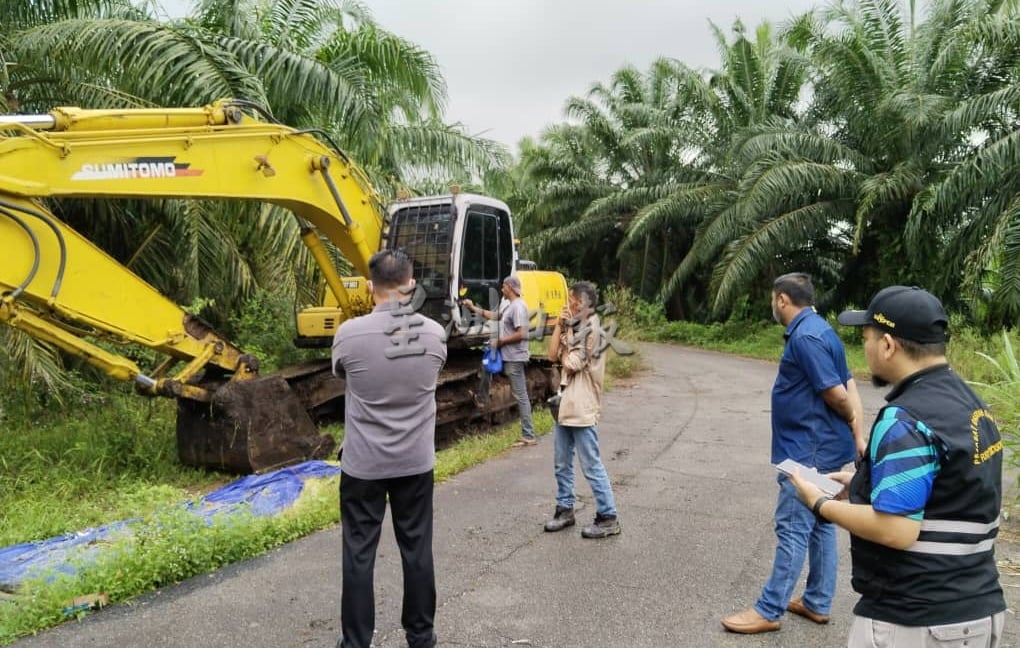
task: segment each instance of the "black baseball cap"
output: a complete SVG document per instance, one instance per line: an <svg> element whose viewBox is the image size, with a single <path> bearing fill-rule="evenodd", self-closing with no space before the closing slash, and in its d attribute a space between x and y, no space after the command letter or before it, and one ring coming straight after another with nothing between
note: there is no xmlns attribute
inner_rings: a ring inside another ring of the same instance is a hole
<svg viewBox="0 0 1020 648"><path fill-rule="evenodd" d="M881 329L896 337L924 344L948 342L948 317L941 303L934 295L920 288L903 286L890 286L879 291L872 299L866 311L848 310L840 313L837 319L840 324L850 326L873 326Z"/></svg>

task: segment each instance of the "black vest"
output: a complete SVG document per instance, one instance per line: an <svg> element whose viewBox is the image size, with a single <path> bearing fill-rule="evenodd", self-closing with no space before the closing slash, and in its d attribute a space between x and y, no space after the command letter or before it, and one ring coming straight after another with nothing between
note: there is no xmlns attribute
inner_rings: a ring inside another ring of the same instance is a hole
<svg viewBox="0 0 1020 648"><path fill-rule="evenodd" d="M932 432L940 465L924 514L919 540L908 550L896 550L851 535L853 588L863 596L854 609L856 615L907 626L931 626L981 619L1006 609L998 577L993 544L997 534L1001 500L1002 444L996 424L983 401L946 365L937 365L906 378L887 397L889 405L901 408ZM870 450L850 485L850 502L870 504L871 473Z"/></svg>

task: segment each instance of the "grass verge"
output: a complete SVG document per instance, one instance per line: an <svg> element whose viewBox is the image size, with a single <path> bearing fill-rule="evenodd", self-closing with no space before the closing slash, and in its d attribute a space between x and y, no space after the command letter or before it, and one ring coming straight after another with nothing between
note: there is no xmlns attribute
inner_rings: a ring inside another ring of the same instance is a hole
<svg viewBox="0 0 1020 648"><path fill-rule="evenodd" d="M178 507L184 493L205 488L224 481L224 475L182 469L177 481L202 477L184 487L150 485L148 491L158 491L160 496L136 497L133 506L112 507L102 487L94 494L96 502L87 516L77 516L65 500L62 515L52 514L45 519L53 523L59 518L61 528L87 518L101 524L125 517L141 517L132 527L132 533L110 543L87 562L73 560L74 574L51 574L23 582L16 593L0 601L0 645L6 645L21 637L88 614L88 610L70 608L70 602L77 596L105 593L112 604L254 556L307 534L337 524L339 515L339 478L310 481L295 505L280 515L263 517L243 513L216 517L212 525ZM519 426L512 422L494 433L463 438L455 445L437 453L435 472L437 482L442 482L467 469L506 451L519 434ZM534 411L535 430L542 435L552 429L553 421L547 410ZM112 467L96 473L103 479L82 482L94 486L113 484ZM131 479L128 492L146 491L139 481ZM31 499L52 501L35 488ZM28 524L30 529L47 528L47 524ZM28 508L36 510L44 505L33 501ZM49 436L63 437L54 427ZM57 473L66 476L69 471L57 469ZM61 445L57 439L46 446Z"/></svg>

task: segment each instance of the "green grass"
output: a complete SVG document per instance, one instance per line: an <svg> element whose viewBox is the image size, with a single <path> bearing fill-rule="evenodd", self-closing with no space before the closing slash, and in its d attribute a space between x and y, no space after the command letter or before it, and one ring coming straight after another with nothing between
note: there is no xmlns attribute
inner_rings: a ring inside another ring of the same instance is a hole
<svg viewBox="0 0 1020 648"><path fill-rule="evenodd" d="M186 468L177 463L174 427L174 403L166 400L146 400L114 384L103 398L39 416L35 421L19 425L12 421L0 428L0 505L0 546L42 539L120 519L153 513L233 478L227 475Z"/></svg>
<svg viewBox="0 0 1020 648"><path fill-rule="evenodd" d="M103 592L115 603L261 553L309 533L336 524L339 516L338 478L310 481L296 505L281 515L266 517L243 515L222 516L211 526L176 506L235 477L184 468L175 462L173 426L169 410L158 404L130 410L128 395L119 395L97 411L53 421L30 430L7 431L0 441L0 453L8 463L20 465L19 471L4 470L2 491L4 516L4 546L125 519L138 519L127 537L110 541L92 563L82 565L76 574L34 579L23 583L12 600L0 603L0 645L88 612L67 613L68 602L77 596ZM468 437L437 453L435 473L438 483L507 450L519 434L519 423L510 423L493 433ZM535 431L545 435L554 425L546 410L534 411ZM342 439L342 428L336 425L328 431Z"/></svg>
<svg viewBox="0 0 1020 648"><path fill-rule="evenodd" d="M17 638L60 623L69 619L68 603L77 596L95 593L106 593L113 603L264 552L315 530L335 524L338 516L337 477L308 487L294 506L282 515L263 517L244 515L222 516L211 525L177 507L167 508L147 516L133 527L133 534L123 539L112 541L100 551L95 561L81 566L77 574L42 577L23 583L12 600L0 603L0 646ZM76 612L73 616L81 616L87 612Z"/></svg>

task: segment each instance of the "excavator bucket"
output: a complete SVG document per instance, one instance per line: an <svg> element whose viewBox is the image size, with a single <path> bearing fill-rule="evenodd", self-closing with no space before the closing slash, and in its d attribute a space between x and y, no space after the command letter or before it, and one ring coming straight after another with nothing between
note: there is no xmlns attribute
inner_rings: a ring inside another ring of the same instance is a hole
<svg viewBox="0 0 1020 648"><path fill-rule="evenodd" d="M245 474L270 470L305 460L329 458L334 452L336 444L332 437L319 433L304 405L284 378L278 375L268 375L249 380L230 382L215 390L211 402L206 403L183 398L178 399L177 436L179 458L183 464Z"/></svg>

